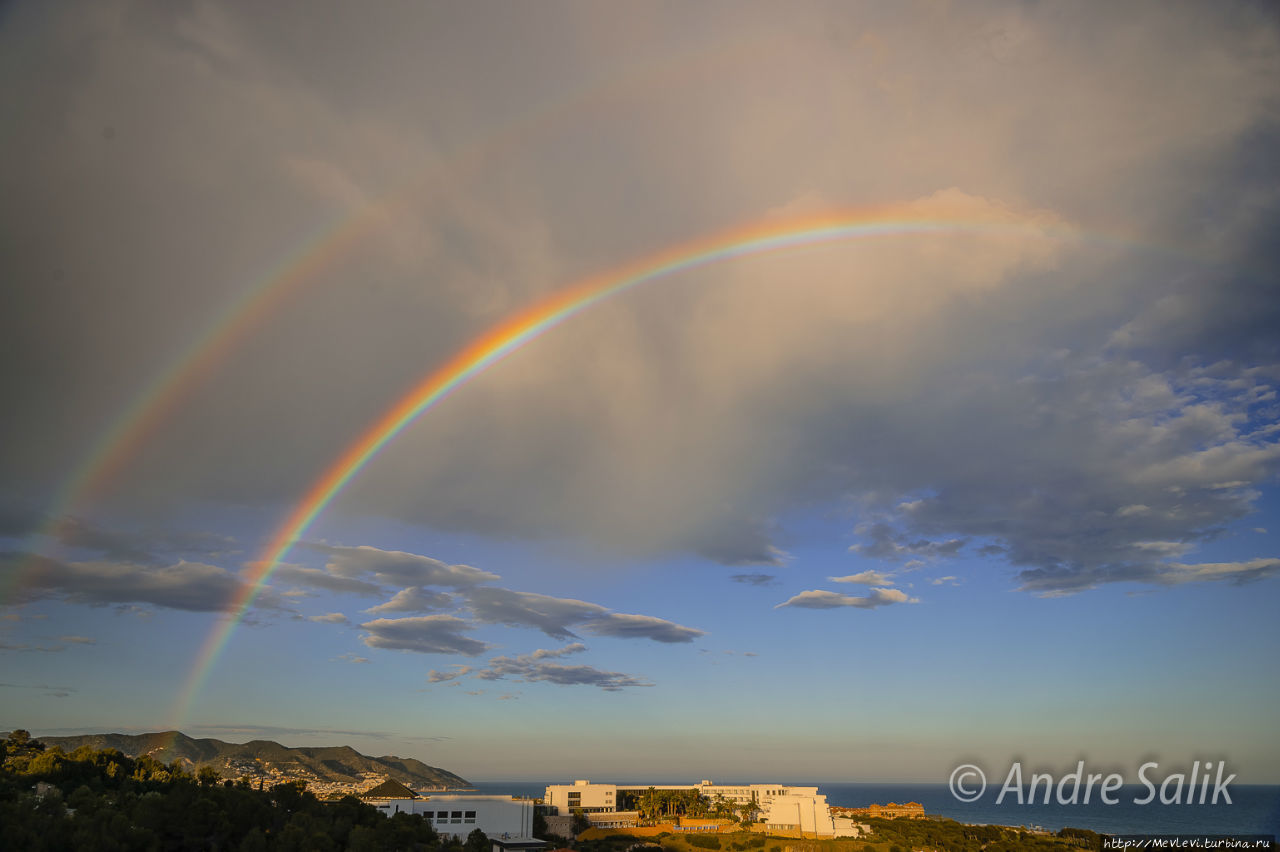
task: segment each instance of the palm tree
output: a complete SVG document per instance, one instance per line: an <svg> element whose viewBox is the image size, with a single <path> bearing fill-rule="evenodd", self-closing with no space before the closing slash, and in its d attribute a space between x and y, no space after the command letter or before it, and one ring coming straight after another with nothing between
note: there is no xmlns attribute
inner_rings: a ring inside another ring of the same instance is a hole
<svg viewBox="0 0 1280 852"><path fill-rule="evenodd" d="M658 799L656 789L651 786L642 794L639 800L638 805L642 818L648 820L652 820L656 817L658 805Z"/></svg>

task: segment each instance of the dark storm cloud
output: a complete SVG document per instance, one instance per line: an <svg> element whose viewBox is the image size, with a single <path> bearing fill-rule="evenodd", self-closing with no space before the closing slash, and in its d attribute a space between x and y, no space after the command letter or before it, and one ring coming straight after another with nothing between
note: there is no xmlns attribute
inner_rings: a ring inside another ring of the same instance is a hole
<svg viewBox="0 0 1280 852"><path fill-rule="evenodd" d="M0 504L35 504L61 488L110 427L228 307L296 264L307 271L280 302L243 327L228 355L194 374L104 493L131 529L150 529L186 501L264 506L297 500L353 439L428 372L501 318L566 283L742 221L861 206L900 205L905 217L1085 231L1082 240L912 237L709 266L592 308L484 374L404 432L352 480L338 505L349 512L486 535L582 538L617 553L694 554L729 565L781 566L788 513L836 504L864 507L861 554L889 559L981 554L1024 569L1023 586L1041 593L1186 576L1195 549L1253 510L1276 473L1275 364L1280 355L1277 23L1257 6L1180 3L807 6L805 16L767 3L669 12L551 4L494 17L486 3L361 9L99 2L15 7L0 35L0 110L8 135L0 172L0 258L13 310L0 313L0 391L12 414L0 421ZM332 547L328 569L281 569L277 579L338 592L480 588L494 576L424 558ZM604 612L483 593L476 615L562 637ZM65 536L108 562L160 566L197 553L80 523ZM371 202L364 239L308 267L305 246ZM33 520L0 511L0 528L21 535ZM1191 570L1200 579L1254 576L1241 571Z"/></svg>
<svg viewBox="0 0 1280 852"><path fill-rule="evenodd" d="M163 562L166 556L177 553L217 557L237 552L237 542L230 537L207 532L172 530L130 531L110 530L78 518L66 516L53 523L48 530L61 544L98 552L104 559L127 562L152 563Z"/></svg>

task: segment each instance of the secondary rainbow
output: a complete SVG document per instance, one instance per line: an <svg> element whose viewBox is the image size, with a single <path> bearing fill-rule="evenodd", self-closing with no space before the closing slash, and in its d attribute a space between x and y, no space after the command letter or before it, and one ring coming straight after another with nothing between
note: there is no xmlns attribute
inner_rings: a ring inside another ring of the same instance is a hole
<svg viewBox="0 0 1280 852"><path fill-rule="evenodd" d="M845 240L950 233L992 234L1058 240L1080 236L1075 230L1041 224L900 218L866 213L859 215L828 215L782 222L767 220L680 245L566 287L484 332L431 372L387 410L324 471L275 532L227 611L229 616L219 622L206 640L176 706L174 725L179 724L232 633L287 552L346 485L376 454L417 418L473 378L545 332L602 301L644 283L731 258Z"/></svg>
<svg viewBox="0 0 1280 852"><path fill-rule="evenodd" d="M460 195L467 181L489 164L545 135L573 127L581 121L580 113L608 105L623 94L658 90L697 64L751 58L756 48L754 40L729 42L712 50L678 52L659 65L642 65L604 81L586 81L546 102L533 104L486 137L470 141L451 161L427 163L421 170L397 182L397 188L362 205L338 213L313 231L278 263L243 291L115 416L52 497L44 526L30 535L23 549L34 556L42 553L41 538L52 537L63 517L101 494L128 465L189 394L214 372L250 333L278 311L300 289L432 193ZM29 557L0 589L0 602L5 600L10 586L20 587L37 562Z"/></svg>

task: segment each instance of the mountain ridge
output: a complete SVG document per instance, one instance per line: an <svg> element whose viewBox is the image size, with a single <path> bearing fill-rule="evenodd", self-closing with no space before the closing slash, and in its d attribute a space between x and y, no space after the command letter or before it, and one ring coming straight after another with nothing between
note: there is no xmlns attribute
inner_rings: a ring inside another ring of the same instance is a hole
<svg viewBox="0 0 1280 852"><path fill-rule="evenodd" d="M225 779L246 776L285 776L291 778L357 785L370 781L370 776L389 777L415 789L471 787L469 782L448 770L428 765L416 759L390 755L375 757L363 755L350 746L311 746L289 747L272 740L258 739L239 744L212 738L193 738L179 731L136 734L104 733L67 736L35 737L49 747L58 746L68 753L84 745L96 749L113 748L132 758L146 754L166 764L177 761L193 770L210 765Z"/></svg>

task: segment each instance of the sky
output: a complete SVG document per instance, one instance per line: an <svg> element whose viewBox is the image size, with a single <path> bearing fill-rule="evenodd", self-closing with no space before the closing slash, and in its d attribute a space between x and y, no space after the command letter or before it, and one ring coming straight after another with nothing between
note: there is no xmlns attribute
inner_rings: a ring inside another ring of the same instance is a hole
<svg viewBox="0 0 1280 852"><path fill-rule="evenodd" d="M155 3L97 0L0 8L0 264L5 284L0 330L0 725L46 734L164 731L411 756L471 779L945 781L956 764L1118 768L1224 760L1244 783L1279 783L1280 586L1280 21L1265 3L422 3ZM461 357L468 366L437 400L413 397Z"/></svg>

